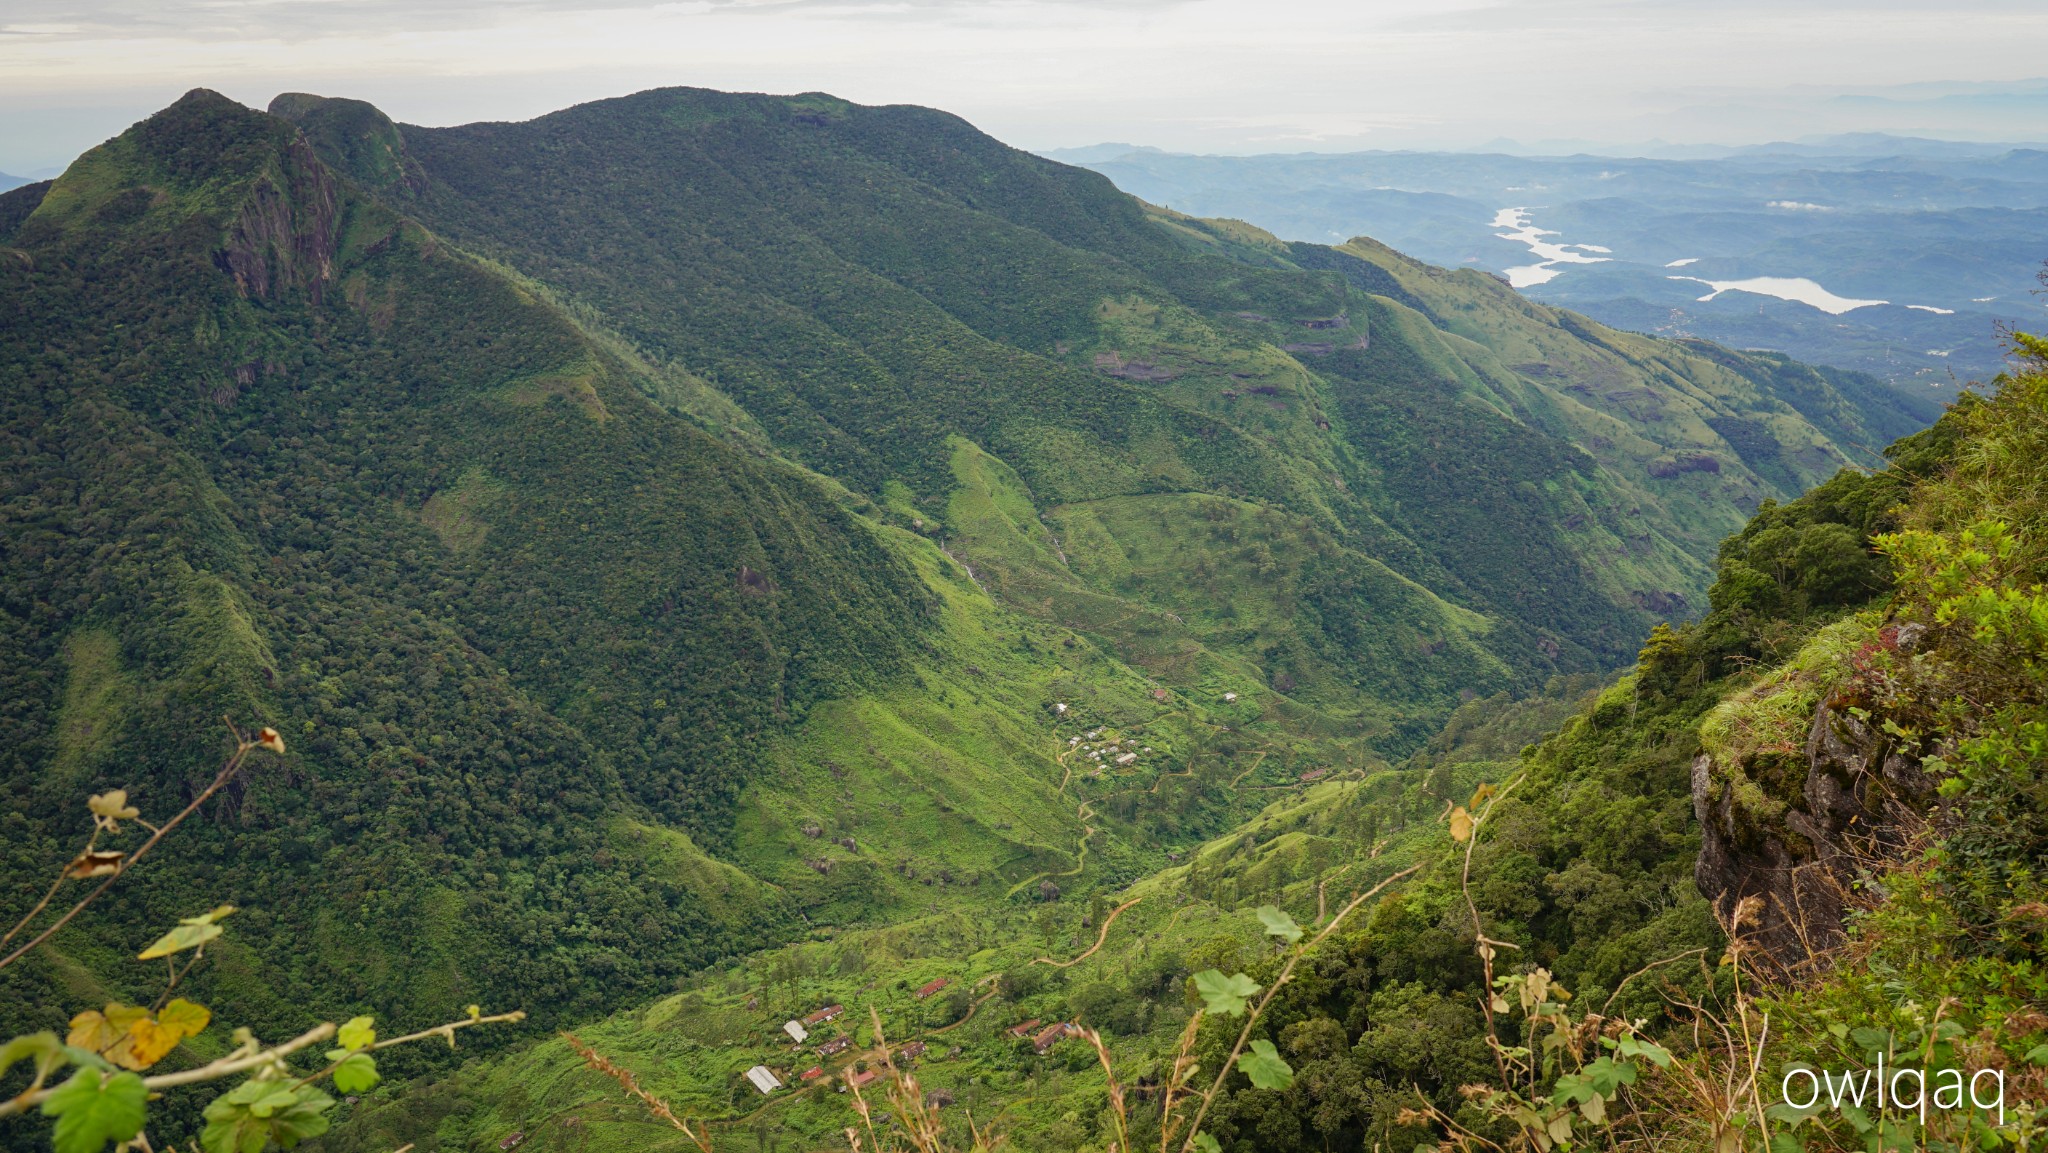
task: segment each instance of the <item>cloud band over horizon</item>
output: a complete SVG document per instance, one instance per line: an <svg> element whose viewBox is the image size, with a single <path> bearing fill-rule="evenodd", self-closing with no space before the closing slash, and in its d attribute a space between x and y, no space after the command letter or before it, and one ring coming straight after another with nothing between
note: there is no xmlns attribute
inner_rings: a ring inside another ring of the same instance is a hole
<svg viewBox="0 0 2048 1153"><path fill-rule="evenodd" d="M1881 131L1962 139L2048 139L2048 87L2037 47L2048 42L2048 5L2019 0L1735 0L1711 4L1681 0L1045 0L311 0L11 0L0 20L0 172L54 167L194 87L211 87L258 107L280 90L304 90L369 99L402 121L430 124L531 117L575 103L667 84L782 92L821 90L865 103L917 103L948 109L1020 147L1049 148L1116 140L1198 152L1335 151L1385 147L1468 148L1506 137L1527 143L1746 143L1850 131Z"/></svg>

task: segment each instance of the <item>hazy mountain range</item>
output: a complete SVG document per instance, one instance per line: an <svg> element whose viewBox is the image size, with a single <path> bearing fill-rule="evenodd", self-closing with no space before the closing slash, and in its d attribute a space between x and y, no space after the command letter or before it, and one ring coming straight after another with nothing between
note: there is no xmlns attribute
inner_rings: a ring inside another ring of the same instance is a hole
<svg viewBox="0 0 2048 1153"><path fill-rule="evenodd" d="M1406 152L1199 157L1111 144L1048 154L1104 173L1133 195L1192 214L1240 218L1286 238L1334 243L1362 234L1432 262L1505 274L1534 299L1570 306L1620 328L1670 335L1694 335L1947 389L1953 380L1988 375L2001 365L2000 325L2029 324L2042 313L2034 279L2048 255L2048 150L2034 146L1973 144L1866 134L1720 150L1674 149L1665 157Z"/></svg>

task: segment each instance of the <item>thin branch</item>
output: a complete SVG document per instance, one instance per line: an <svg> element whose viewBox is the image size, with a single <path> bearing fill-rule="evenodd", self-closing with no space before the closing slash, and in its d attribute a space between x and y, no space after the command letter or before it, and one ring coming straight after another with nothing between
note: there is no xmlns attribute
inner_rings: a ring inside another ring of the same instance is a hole
<svg viewBox="0 0 2048 1153"><path fill-rule="evenodd" d="M1316 922L1320 926L1326 920L1327 914L1326 892L1328 884L1348 872L1359 863L1355 861L1344 866L1333 873L1321 879L1317 886L1318 912Z"/></svg>
<svg viewBox="0 0 2048 1153"><path fill-rule="evenodd" d="M170 973L170 981L150 1008L151 1015L158 1014L168 1002L172 993L180 982L201 962L205 953L205 945L201 944L194 951L191 957L182 969L178 969L176 956L165 957Z"/></svg>
<svg viewBox="0 0 2048 1153"><path fill-rule="evenodd" d="M1478 843L1481 828L1494 809L1526 778L1526 773L1517 776L1491 797L1481 812L1473 817L1464 854L1460 882L1460 888L1473 923L1478 952L1483 964L1484 986L1480 993L1480 1003L1486 1020L1489 1045L1496 1059L1497 1068L1503 1087L1515 1082L1508 1072L1499 1039L1492 1003L1495 994L1493 960L1495 947L1519 948L1511 943L1492 940L1485 934L1479 913L1471 894L1469 881L1473 853Z"/></svg>
<svg viewBox="0 0 2048 1153"><path fill-rule="evenodd" d="M1707 949L1703 947L1685 951L1672 956L1648 963L1630 974L1619 983L1604 1004L1599 1015L1603 1017L1607 1016L1607 1010L1612 1007L1614 1001L1630 981L1654 969L1694 955L1707 953Z"/></svg>
<svg viewBox="0 0 2048 1153"><path fill-rule="evenodd" d="M236 733L238 746L211 783L183 810L160 828L136 851L128 855L102 883L78 902L58 920L34 938L0 960L0 969L4 969L51 937L118 881L172 830L226 785L239 770L248 753L259 745L243 737L230 721L230 729Z"/></svg>
<svg viewBox="0 0 2048 1153"><path fill-rule="evenodd" d="M436 1036L446 1037L453 1048L455 1030L484 1024L521 1021L527 1016L523 1010L515 1010L501 1014L467 1018L398 1037L378 1041L366 1047L365 1051L377 1050Z"/></svg>
<svg viewBox="0 0 2048 1153"><path fill-rule="evenodd" d="M0 936L0 946L12 939L24 929L46 908L69 877L68 867L60 871L49 889L40 901L11 928L4 936ZM93 844L89 840L86 852L90 852Z"/></svg>
<svg viewBox="0 0 2048 1153"><path fill-rule="evenodd" d="M217 1080L253 1069L281 1063L288 1055L334 1037L338 1028L333 1022L324 1022L289 1041L257 1052L234 1054L195 1068L143 1078L144 1085L152 1091ZM517 1021L525 1017L523 1010L487 1017L471 1018L381 1042L367 1048L375 1049L440 1035L451 1035L454 1029L489 1023ZM0 1117L24 1113L51 1095L55 1089L46 1089L14 1097L0 1104Z"/></svg>
<svg viewBox="0 0 2048 1153"><path fill-rule="evenodd" d="M454 1045L454 1030L483 1024L522 1021L526 1015L521 1009L502 1014L467 1018L410 1034L373 1043L350 1053L322 1069L299 1079L297 1083L302 1085L319 1080L333 1073L350 1056L436 1036L446 1036L452 1049Z"/></svg>
<svg viewBox="0 0 2048 1153"><path fill-rule="evenodd" d="M292 1053L330 1038L336 1033L336 1025L325 1022L289 1041L272 1048L249 1054L223 1058L192 1069L144 1078L144 1085L152 1090L216 1080L277 1062ZM0 1117L23 1113L54 1093L55 1089L46 1089L0 1102Z"/></svg>

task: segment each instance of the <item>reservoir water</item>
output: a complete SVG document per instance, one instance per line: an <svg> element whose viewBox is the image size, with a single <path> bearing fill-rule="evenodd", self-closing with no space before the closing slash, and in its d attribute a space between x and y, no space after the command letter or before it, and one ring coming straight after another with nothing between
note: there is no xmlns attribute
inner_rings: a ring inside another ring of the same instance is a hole
<svg viewBox="0 0 2048 1153"><path fill-rule="evenodd" d="M1499 238L1526 244L1539 263L1505 269L1505 274L1512 287L1523 288L1547 283L1562 272L1560 265L1601 263L1611 258L1605 255L1610 249L1597 245L1556 243L1543 238L1559 236L1557 231L1537 228L1531 220L1529 210L1524 208L1502 208L1492 221L1493 227L1512 230L1496 234Z"/></svg>

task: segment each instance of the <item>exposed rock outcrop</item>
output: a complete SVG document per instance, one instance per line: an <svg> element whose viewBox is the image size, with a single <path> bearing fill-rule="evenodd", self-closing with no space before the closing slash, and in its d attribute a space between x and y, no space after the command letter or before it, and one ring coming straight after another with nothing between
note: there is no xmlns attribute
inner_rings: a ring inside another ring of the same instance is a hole
<svg viewBox="0 0 2048 1153"><path fill-rule="evenodd" d="M1696 884L1728 925L1744 897L1758 897L1761 903L1743 935L1789 969L1843 941L1843 911L1860 867L1896 852L1937 807L1936 780L1922 768L1920 755L1844 705L1825 701L1816 709L1803 752L1804 775L1795 796L1781 796L1783 807L1741 802L1736 775L1717 770L1712 754L1702 753L1692 766L1692 801L1703 836L1695 871ZM1772 778L1767 765L1751 764L1744 783L1765 783Z"/></svg>
<svg viewBox="0 0 2048 1153"><path fill-rule="evenodd" d="M339 241L339 192L335 178L303 139L295 139L286 151L278 174L265 173L257 178L214 261L233 278L241 294L258 299L273 299L292 289L306 291L317 304L335 275L334 261Z"/></svg>

